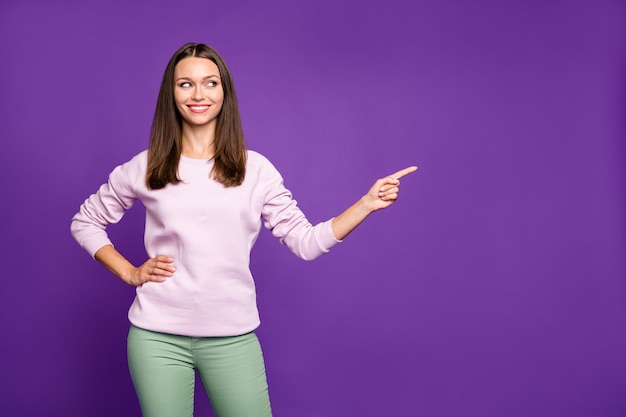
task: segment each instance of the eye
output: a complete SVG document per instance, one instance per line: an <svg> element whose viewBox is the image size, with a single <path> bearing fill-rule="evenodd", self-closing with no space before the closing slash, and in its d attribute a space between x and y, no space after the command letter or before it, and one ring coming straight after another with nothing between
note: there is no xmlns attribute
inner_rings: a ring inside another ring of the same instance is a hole
<svg viewBox="0 0 626 417"><path fill-rule="evenodd" d="M211 80L213 81L208 81L206 85L210 87L214 87L218 85L217 81L215 81Z"/></svg>
<svg viewBox="0 0 626 417"><path fill-rule="evenodd" d="M191 86L191 84L192 83L184 81L186 82L179 83L180 87L187 88Z"/></svg>

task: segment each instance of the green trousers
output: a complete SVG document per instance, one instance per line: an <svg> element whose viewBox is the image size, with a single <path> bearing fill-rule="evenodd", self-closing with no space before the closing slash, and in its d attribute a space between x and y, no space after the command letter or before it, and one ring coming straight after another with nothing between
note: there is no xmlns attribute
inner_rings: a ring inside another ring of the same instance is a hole
<svg viewBox="0 0 626 417"><path fill-rule="evenodd" d="M212 405L216 417L271 417L272 413L270 405L263 357L259 342L254 333L231 337L196 338L153 332L131 326L128 337L128 361L131 375L144 417L193 417L195 373L197 369Z"/></svg>

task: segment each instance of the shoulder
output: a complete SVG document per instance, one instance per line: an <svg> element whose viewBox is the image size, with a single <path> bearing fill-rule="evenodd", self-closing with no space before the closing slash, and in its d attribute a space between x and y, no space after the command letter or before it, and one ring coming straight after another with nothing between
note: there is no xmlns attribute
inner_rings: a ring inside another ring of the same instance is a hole
<svg viewBox="0 0 626 417"><path fill-rule="evenodd" d="M147 149L135 155L129 160L117 166L110 175L117 177L125 177L130 180L134 180L140 177L144 177L147 167Z"/></svg>
<svg viewBox="0 0 626 417"><path fill-rule="evenodd" d="M126 164L137 165L147 165L148 154L148 150L144 150L132 157Z"/></svg>
<svg viewBox="0 0 626 417"><path fill-rule="evenodd" d="M269 159L260 153L252 150L247 151L248 156L247 161L247 168L250 170L272 171L276 171L275 167Z"/></svg>
<svg viewBox="0 0 626 417"><path fill-rule="evenodd" d="M252 150L247 150L248 160L248 165L253 166L272 165L268 158L256 151Z"/></svg>
<svg viewBox="0 0 626 417"><path fill-rule="evenodd" d="M128 161L119 166L129 169L136 168L145 168L147 166L148 152L149 151L145 150L135 155Z"/></svg>
<svg viewBox="0 0 626 417"><path fill-rule="evenodd" d="M261 179L262 182L269 181L281 180L281 175L269 159L258 152L252 150L248 150L247 153L248 154L247 163L246 176L253 176Z"/></svg>

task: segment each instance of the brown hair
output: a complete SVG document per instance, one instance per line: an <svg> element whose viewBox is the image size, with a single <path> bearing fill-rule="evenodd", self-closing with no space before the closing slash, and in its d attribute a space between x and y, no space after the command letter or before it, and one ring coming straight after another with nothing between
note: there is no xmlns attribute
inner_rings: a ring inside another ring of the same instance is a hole
<svg viewBox="0 0 626 417"><path fill-rule="evenodd" d="M219 70L224 96L222 108L216 119L215 149L214 164L211 174L214 179L227 187L241 185L245 177L247 154L236 94L231 74L221 56L212 48L204 44L188 43L179 48L169 61L165 70L157 101L150 137L146 183L149 189L161 189L170 183L175 184L181 182L177 172L182 149L182 119L174 101L174 69L181 60L188 57L197 57L209 59L216 64Z"/></svg>

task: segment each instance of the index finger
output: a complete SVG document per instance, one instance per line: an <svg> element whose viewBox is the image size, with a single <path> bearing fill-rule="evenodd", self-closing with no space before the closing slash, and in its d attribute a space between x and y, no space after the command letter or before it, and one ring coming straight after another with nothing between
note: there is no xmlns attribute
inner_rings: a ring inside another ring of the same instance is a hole
<svg viewBox="0 0 626 417"><path fill-rule="evenodd" d="M394 173L389 176L395 179L398 179L404 176L416 171L419 168L416 166L411 166Z"/></svg>
<svg viewBox="0 0 626 417"><path fill-rule="evenodd" d="M164 255L157 255L154 259L157 261L168 263L170 263L174 262L174 258L170 256Z"/></svg>

